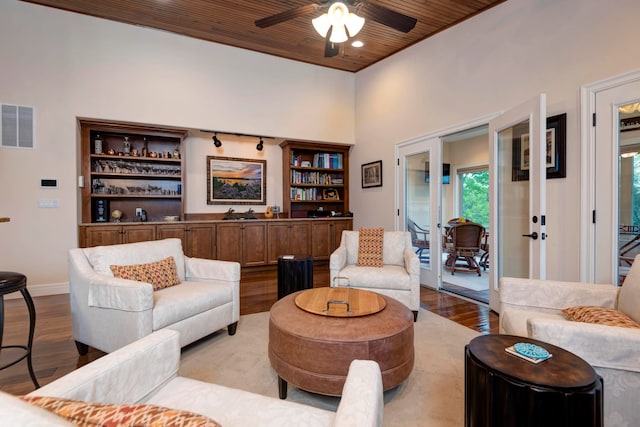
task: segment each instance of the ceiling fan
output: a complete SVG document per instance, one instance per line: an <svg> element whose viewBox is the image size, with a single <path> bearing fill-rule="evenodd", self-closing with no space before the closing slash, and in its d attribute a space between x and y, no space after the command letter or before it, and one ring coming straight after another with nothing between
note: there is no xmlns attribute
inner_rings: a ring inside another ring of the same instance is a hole
<svg viewBox="0 0 640 427"><path fill-rule="evenodd" d="M376 22L405 33L410 32L416 25L417 19L376 4L363 0L317 0L319 2L296 7L255 21L256 27L265 28L289 20L318 11L326 11L323 15L312 20L317 32L325 37L325 57L332 57L338 54L340 44L356 34L360 30L366 19ZM347 6L351 6L355 13L351 12Z"/></svg>

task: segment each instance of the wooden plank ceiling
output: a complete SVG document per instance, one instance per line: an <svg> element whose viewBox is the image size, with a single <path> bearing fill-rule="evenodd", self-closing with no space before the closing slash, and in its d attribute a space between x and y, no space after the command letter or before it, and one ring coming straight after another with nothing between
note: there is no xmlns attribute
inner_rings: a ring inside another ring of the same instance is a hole
<svg viewBox="0 0 640 427"><path fill-rule="evenodd" d="M370 2L418 19L415 28L408 33L404 33L370 20L366 21L364 27L354 39L362 41L365 45L360 48L351 47L350 42L343 43L339 55L328 58L324 58L324 39L315 32L310 20L323 13L318 11L265 28L255 27L255 20L297 7L314 3L319 5L323 0L22 0L28 2L121 22L168 31L186 36L345 71L356 72L401 50L507 0L376 0Z"/></svg>

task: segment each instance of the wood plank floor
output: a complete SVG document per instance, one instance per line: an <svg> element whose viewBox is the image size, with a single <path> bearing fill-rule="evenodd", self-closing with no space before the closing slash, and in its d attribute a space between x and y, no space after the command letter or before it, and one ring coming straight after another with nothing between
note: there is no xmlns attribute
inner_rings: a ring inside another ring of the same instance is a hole
<svg viewBox="0 0 640 427"><path fill-rule="evenodd" d="M79 356L72 338L69 296L65 294L33 298L37 313L36 330L33 349L33 365L40 385L46 384L105 354L90 348L89 355ZM423 308L485 334L498 332L498 316L488 308L442 292L421 288L421 304ZM28 316L23 299L5 300L5 321L3 345L20 344L26 343L28 331ZM276 296L270 293L266 296L254 290L266 287L263 280L268 274L263 275L256 273L254 278L243 275L241 284L242 292L241 315L268 310L275 300ZM28 373L26 361L22 361L17 364L0 372L0 390L17 395L28 393L34 389ZM0 354L0 365L4 364L9 352L3 350Z"/></svg>

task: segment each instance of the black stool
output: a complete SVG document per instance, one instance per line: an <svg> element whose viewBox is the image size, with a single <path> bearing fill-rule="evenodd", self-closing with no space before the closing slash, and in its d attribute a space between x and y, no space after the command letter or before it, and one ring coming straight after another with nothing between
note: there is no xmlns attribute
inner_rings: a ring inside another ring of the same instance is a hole
<svg viewBox="0 0 640 427"><path fill-rule="evenodd" d="M0 351L12 348L22 349L26 351L13 360L0 366L0 370L10 367L26 358L30 375L33 382L36 388L40 388L33 369L31 353L34 334L36 315L33 301L27 289L27 278L22 274L14 272L10 272L0 271ZM30 321L28 343L27 345L18 345L2 346L3 333L4 327L4 295L10 293L20 291L26 303L28 309Z"/></svg>

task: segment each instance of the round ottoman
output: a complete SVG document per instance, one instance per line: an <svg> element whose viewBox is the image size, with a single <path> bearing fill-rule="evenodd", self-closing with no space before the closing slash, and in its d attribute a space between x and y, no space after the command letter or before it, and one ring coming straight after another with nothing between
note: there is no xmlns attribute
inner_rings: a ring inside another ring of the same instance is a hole
<svg viewBox="0 0 640 427"><path fill-rule="evenodd" d="M377 313L359 317L331 317L314 314L301 309L295 305L295 298L301 291L289 295L275 303L270 310L269 339L269 357L271 365L279 377L280 398L285 399L288 382L304 390L325 395L340 396L352 359L377 360L381 370L384 390L390 389L400 384L409 376L414 364L414 353L413 314L405 305L391 298L384 296L386 307Z"/></svg>

